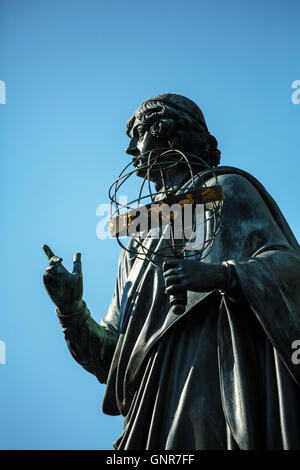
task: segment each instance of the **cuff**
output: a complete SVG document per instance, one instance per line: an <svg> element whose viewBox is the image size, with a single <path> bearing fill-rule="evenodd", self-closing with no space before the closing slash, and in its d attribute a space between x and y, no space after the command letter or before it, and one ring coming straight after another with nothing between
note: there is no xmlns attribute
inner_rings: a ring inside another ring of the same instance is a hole
<svg viewBox="0 0 300 470"><path fill-rule="evenodd" d="M80 301L71 307L66 310L62 313L57 307L56 313L61 325L62 325L63 329L69 329L75 327L81 327L87 320L90 316L90 313L84 301Z"/></svg>
<svg viewBox="0 0 300 470"><path fill-rule="evenodd" d="M225 295L229 293L237 286L237 282L234 269L232 264L230 262L226 261L222 262L222 263L227 269L227 285L225 290L219 292L223 295Z"/></svg>

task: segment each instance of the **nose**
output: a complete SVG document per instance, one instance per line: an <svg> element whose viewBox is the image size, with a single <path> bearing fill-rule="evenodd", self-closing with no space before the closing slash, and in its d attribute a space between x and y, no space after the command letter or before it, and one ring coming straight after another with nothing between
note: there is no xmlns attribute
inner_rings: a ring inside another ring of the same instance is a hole
<svg viewBox="0 0 300 470"><path fill-rule="evenodd" d="M137 156L139 155L139 151L136 144L137 144L137 140L136 138L132 138L130 141L128 146L126 150L126 153L130 155Z"/></svg>

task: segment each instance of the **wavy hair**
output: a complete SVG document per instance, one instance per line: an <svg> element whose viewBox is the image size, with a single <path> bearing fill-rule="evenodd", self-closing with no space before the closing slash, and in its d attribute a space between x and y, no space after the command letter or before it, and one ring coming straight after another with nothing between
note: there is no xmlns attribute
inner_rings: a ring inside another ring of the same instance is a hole
<svg viewBox="0 0 300 470"><path fill-rule="evenodd" d="M219 165L221 153L218 148L218 143L215 137L199 122L183 111L167 103L160 101L145 101L138 109L129 120L127 124L127 134L129 134L134 124L135 119L138 118L141 122L151 133L156 138L166 139L171 149L177 149L200 157L213 167Z"/></svg>

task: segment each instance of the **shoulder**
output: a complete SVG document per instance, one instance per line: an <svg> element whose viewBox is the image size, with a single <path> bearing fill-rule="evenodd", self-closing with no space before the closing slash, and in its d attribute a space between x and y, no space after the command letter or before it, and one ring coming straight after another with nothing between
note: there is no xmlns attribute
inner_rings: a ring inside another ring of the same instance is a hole
<svg viewBox="0 0 300 470"><path fill-rule="evenodd" d="M215 174L217 175L219 182L228 185L228 186L233 185L238 185L243 186L243 185L256 187L263 188L262 184L257 180L254 176L247 172L238 168L226 166L222 166L215 169Z"/></svg>
<svg viewBox="0 0 300 470"><path fill-rule="evenodd" d="M209 185L213 185L217 184L221 186L224 192L225 198L224 205L224 209L226 213L232 216L232 212L238 214L244 218L248 217L249 219L256 218L268 218L278 212L277 206L262 184L254 177L248 173L236 168L230 167L221 167L216 169L217 183L215 177L206 182Z"/></svg>
<svg viewBox="0 0 300 470"><path fill-rule="evenodd" d="M257 190L251 182L246 177L239 174L223 174L218 177L218 184L223 187L224 193L228 195L243 196L243 194L252 195L252 196L257 195Z"/></svg>
<svg viewBox="0 0 300 470"><path fill-rule="evenodd" d="M235 198L242 198L246 197L247 199L252 198L264 199L267 194L267 192L261 183L254 177L248 173L244 171L237 168L231 167L219 167L215 169L215 176L206 181L206 184L209 186L217 184L222 186L226 197L235 196Z"/></svg>

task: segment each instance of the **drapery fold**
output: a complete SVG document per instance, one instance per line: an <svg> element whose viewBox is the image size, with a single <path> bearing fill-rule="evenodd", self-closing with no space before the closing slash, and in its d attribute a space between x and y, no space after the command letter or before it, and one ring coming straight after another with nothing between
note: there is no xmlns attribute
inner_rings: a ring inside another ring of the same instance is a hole
<svg viewBox="0 0 300 470"><path fill-rule="evenodd" d="M116 339L110 367L106 370L106 391L103 403L104 412L110 414L123 414L125 418L124 431L114 446L119 449L227 449L300 449L300 366L292 362L292 342L300 338L300 255L298 243L276 203L257 180L241 170L229 167L215 169L225 193L221 227L216 237L211 251L203 262L220 263L226 261L235 280L224 294L217 291L205 293L189 292L186 312L181 316L174 315L170 309L168 296L165 292L162 270L125 252L120 255L118 276L111 306L99 325ZM85 361L80 355L80 337L74 337L73 355L80 363ZM208 186L215 183L208 172L201 174ZM90 369L98 378L102 373L95 362L94 370ZM148 241L153 249L162 240ZM72 348L72 331L68 332L68 342ZM205 233L210 233L209 225Z"/></svg>

